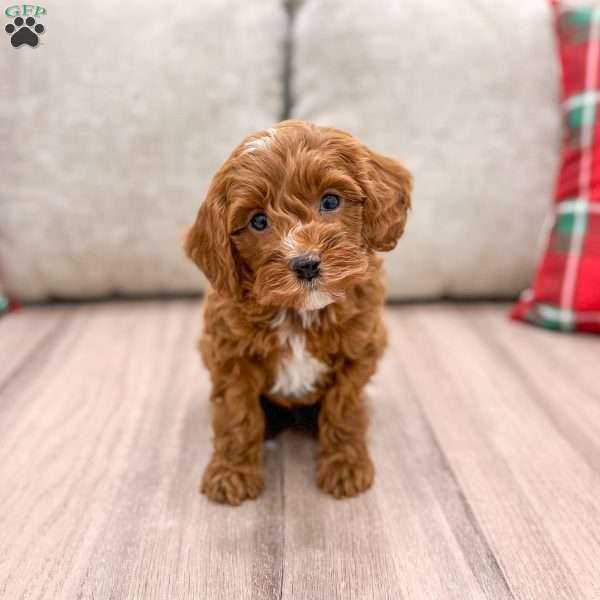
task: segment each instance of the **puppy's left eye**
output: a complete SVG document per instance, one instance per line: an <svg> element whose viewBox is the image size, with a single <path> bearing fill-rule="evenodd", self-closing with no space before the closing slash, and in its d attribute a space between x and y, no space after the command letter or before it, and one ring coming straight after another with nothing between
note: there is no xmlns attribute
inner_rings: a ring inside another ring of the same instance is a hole
<svg viewBox="0 0 600 600"><path fill-rule="evenodd" d="M323 195L320 201L320 207L322 211L332 211L338 208L341 203L341 199L338 195L329 193L324 195Z"/></svg>
<svg viewBox="0 0 600 600"><path fill-rule="evenodd" d="M268 225L268 221L267 216L263 213L257 213L251 218L250 223L251 227L257 231L262 231L266 229Z"/></svg>

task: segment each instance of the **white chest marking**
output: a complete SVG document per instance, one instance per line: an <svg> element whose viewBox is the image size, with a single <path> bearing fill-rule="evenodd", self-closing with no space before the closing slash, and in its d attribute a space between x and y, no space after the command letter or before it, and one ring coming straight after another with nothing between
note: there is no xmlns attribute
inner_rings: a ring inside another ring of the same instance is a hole
<svg viewBox="0 0 600 600"><path fill-rule="evenodd" d="M288 345L290 352L280 362L277 366L275 374L275 381L271 389L271 393L298 397L313 391L316 383L323 373L327 370L326 366L307 351L304 333L292 332L283 325L280 331L280 337L283 343Z"/></svg>

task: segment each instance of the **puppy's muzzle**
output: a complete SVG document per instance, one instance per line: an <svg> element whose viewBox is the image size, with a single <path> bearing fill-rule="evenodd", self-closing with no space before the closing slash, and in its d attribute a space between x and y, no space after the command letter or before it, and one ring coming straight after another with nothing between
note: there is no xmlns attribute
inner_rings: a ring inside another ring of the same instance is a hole
<svg viewBox="0 0 600 600"><path fill-rule="evenodd" d="M320 259L314 255L310 254L294 258L290 262L290 266L300 280L305 280L309 281L314 279L320 275Z"/></svg>

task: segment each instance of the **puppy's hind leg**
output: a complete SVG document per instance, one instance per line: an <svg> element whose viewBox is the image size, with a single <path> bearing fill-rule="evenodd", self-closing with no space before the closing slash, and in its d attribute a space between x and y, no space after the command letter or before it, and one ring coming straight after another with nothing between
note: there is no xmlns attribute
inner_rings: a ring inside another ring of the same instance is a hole
<svg viewBox="0 0 600 600"><path fill-rule="evenodd" d="M213 377L214 388L212 400L213 408L214 452L205 470L201 483L201 492L216 502L238 505L245 499L258 497L264 486L264 480L262 462L262 451L265 427L264 415L259 398L264 381L264 376L256 366L246 361L239 361L226 373Z"/></svg>

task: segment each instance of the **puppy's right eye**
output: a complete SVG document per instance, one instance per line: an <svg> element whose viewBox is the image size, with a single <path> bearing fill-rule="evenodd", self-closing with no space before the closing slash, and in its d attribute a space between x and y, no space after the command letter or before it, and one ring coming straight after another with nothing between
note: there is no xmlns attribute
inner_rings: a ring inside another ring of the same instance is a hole
<svg viewBox="0 0 600 600"><path fill-rule="evenodd" d="M267 216L263 213L257 213L251 218L250 223L251 227L257 231L262 231L266 229L268 225L268 221Z"/></svg>

